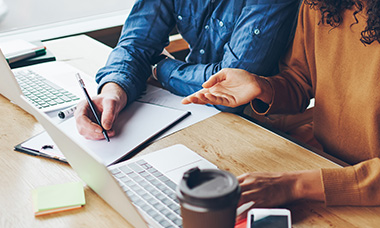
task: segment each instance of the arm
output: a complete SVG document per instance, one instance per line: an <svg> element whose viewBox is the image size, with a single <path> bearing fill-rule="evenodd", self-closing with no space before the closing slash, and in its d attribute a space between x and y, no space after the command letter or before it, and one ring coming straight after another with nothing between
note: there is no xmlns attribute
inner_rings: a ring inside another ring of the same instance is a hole
<svg viewBox="0 0 380 228"><path fill-rule="evenodd" d="M220 105L220 104L234 107L245 104L244 102L252 101L253 107L259 114L276 113L296 113L301 112L306 109L310 100L314 95L314 91L312 86L315 80L315 75L313 65L309 63L314 61L313 56L309 54L309 60L306 56L302 20L299 21L293 43L280 65L280 74L269 77L257 77L258 82L262 81L258 88L251 84L247 77L249 73L242 70L229 70L222 73L214 74L217 80L213 79L212 82L205 82L205 88L194 94L184 99L183 104L191 103ZM228 84L233 83L234 90L230 89ZM300 11L300 18L302 15L302 11ZM248 96L243 99L243 95ZM234 82L235 81L240 81L240 83Z"/></svg>
<svg viewBox="0 0 380 228"><path fill-rule="evenodd" d="M380 158L372 158L374 159L367 160L353 166L337 169L322 169L322 176L324 189L326 197L326 205L346 205L369 206L380 206L380 196L379 192L380 186Z"/></svg>
<svg viewBox="0 0 380 228"><path fill-rule="evenodd" d="M137 0L124 26L118 45L111 53L105 67L99 70L95 80L99 83L98 91L99 95L92 98L95 105L101 117L102 126L106 129L111 138L114 134L112 127L113 123L122 109L129 103L134 101L140 94L145 87L146 80L151 74L151 67L156 59L161 53L164 47L169 43L168 39L169 33L174 26L173 9L172 1L168 0L157 1L155 0ZM81 135L88 139L96 140L102 138L99 133L100 127L93 122L89 108L85 101L78 104L75 116L78 130Z"/></svg>
<svg viewBox="0 0 380 228"><path fill-rule="evenodd" d="M151 74L151 67L154 63L156 58L160 55L164 47L169 44L169 34L175 24L173 16L173 4L171 0L156 1L154 0L137 0L123 28L118 44L111 53L105 67L99 70L95 80L99 83L99 93L107 82L112 82L117 83L126 92L128 99L128 103L134 101L141 93L145 88L146 80Z"/></svg>
<svg viewBox="0 0 380 228"><path fill-rule="evenodd" d="M289 41L293 34L293 29L298 7L298 1L286 0L274 4L270 2L257 4L258 3L249 3L244 7L233 28L229 39L224 46L223 55L219 56L220 61L203 64L195 64L196 60L192 59L187 63L177 60L167 59L160 62L157 67L157 77L164 87L174 93L179 95L186 96L201 89L201 85L213 75L223 68L240 68L261 75L269 76L277 72L279 58L283 55ZM226 111L226 107L219 107L221 110ZM216 52L220 50L209 50L209 52ZM230 111L234 112L234 109L227 109ZM215 42L217 41L211 40L207 42ZM217 34L218 31L211 31ZM191 39L189 42L191 47Z"/></svg>

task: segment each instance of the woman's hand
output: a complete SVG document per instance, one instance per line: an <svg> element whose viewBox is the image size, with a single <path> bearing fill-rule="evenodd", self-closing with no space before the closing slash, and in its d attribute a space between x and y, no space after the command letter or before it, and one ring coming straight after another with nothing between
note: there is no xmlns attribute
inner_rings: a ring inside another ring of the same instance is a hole
<svg viewBox="0 0 380 228"><path fill-rule="evenodd" d="M260 99L267 103L271 103L272 93L270 84L263 78L240 69L223 69L213 76L203 84L203 89L183 99L181 103L186 104L192 103L201 104L205 104L222 105L232 107L236 107L248 103L254 99Z"/></svg>
<svg viewBox="0 0 380 228"><path fill-rule="evenodd" d="M246 173L238 177L238 180L242 191L239 206L253 201L252 207L277 207L296 200L303 199L309 199L323 201L324 199L324 194L320 172L319 170L304 170L306 171L286 172L256 172ZM246 210L243 214L239 215L238 220L246 217L248 210Z"/></svg>

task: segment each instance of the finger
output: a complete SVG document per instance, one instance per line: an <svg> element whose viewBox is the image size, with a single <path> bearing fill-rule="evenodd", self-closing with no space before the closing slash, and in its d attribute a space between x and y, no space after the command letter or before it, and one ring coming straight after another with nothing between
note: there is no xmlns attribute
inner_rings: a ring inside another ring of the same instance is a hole
<svg viewBox="0 0 380 228"><path fill-rule="evenodd" d="M244 181L248 175L249 174L246 173L242 174L238 176L237 177L238 182L240 183L244 182Z"/></svg>
<svg viewBox="0 0 380 228"><path fill-rule="evenodd" d="M76 119L77 127L79 133L87 139L93 140L97 140L105 137L103 135L102 133L102 129L98 124L93 122L86 116L81 116Z"/></svg>
<svg viewBox="0 0 380 228"><path fill-rule="evenodd" d="M106 99L104 99L102 103L103 103L103 111L101 117L101 123L105 130L109 131L112 127L117 115L116 110L116 104L114 101Z"/></svg>
<svg viewBox="0 0 380 228"><path fill-rule="evenodd" d="M189 98L190 97L191 97L191 95L182 99L181 103L184 104L188 104L192 103Z"/></svg>
<svg viewBox="0 0 380 228"><path fill-rule="evenodd" d="M205 96L207 100L208 100L210 104L219 105L223 105L228 106L230 103L227 97L227 96L220 94L216 94L206 93Z"/></svg>
<svg viewBox="0 0 380 228"><path fill-rule="evenodd" d="M197 92L196 97L198 100L198 104L210 104L213 102L211 101L204 95L208 93L207 92L205 93L198 93Z"/></svg>
<svg viewBox="0 0 380 228"><path fill-rule="evenodd" d="M198 99L195 95L191 95L185 98L180 102L183 104L192 104L190 103L199 104L207 104L205 103L200 99Z"/></svg>
<svg viewBox="0 0 380 228"><path fill-rule="evenodd" d="M102 133L102 128L91 120L90 117L92 114L87 103L88 102L83 101L79 103L78 102L77 108L74 114L76 123L76 126L78 131L84 138L94 140L101 139L101 137L104 137Z"/></svg>
<svg viewBox="0 0 380 228"><path fill-rule="evenodd" d="M225 80L226 78L225 70L224 72L223 70L213 75L204 83L203 83L202 87L207 88L209 88L218 83Z"/></svg>

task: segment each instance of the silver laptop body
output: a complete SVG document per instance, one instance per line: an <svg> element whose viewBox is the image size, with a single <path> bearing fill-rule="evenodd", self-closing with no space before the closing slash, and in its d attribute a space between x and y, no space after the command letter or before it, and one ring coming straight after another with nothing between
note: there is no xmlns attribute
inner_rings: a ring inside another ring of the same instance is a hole
<svg viewBox="0 0 380 228"><path fill-rule="evenodd" d="M159 151L128 160L108 167L95 155L88 151L66 132L59 128L57 124L53 122L49 116L34 106L23 94L2 53L0 51L0 66L1 78L4 83L0 83L0 93L2 94L22 108L36 117L62 152L72 167L83 181L90 187L111 206L132 225L135 227L181 227L181 225L177 226L162 226L151 217L133 204L118 180L116 180L110 170L121 166L125 163L131 163L138 159L145 158L153 163L155 162L159 163L161 158L167 161L159 166L166 169L163 173L172 173L175 177L170 178L178 184L179 177L188 169L197 166L201 168L216 168L216 166L206 160L182 145L177 145L161 150L167 153L171 151L171 156L162 157ZM183 162L183 164L174 164Z"/></svg>

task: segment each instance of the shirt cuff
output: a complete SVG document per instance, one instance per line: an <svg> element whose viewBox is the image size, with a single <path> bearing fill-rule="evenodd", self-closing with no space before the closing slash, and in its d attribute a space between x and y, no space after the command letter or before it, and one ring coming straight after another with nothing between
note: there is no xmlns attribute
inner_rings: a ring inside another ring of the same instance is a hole
<svg viewBox="0 0 380 228"><path fill-rule="evenodd" d="M327 206L338 205L360 205L361 203L359 187L358 188L356 173L354 167L350 166L345 168L323 169L321 170L323 186L325 195L325 203Z"/></svg>
<svg viewBox="0 0 380 228"><path fill-rule="evenodd" d="M181 61L169 58L166 58L157 63L156 70L156 76L159 82L165 87L168 85L170 78L172 74L173 70L178 69L182 64L183 66L183 62Z"/></svg>
<svg viewBox="0 0 380 228"><path fill-rule="evenodd" d="M138 93L137 89L133 81L125 77L125 75L121 75L120 73L112 72L111 73L103 77L98 83L98 89L97 93L99 94L100 93L103 86L107 83L112 82L118 84L125 92L127 96L127 104L131 103L133 101L137 98L136 94Z"/></svg>

